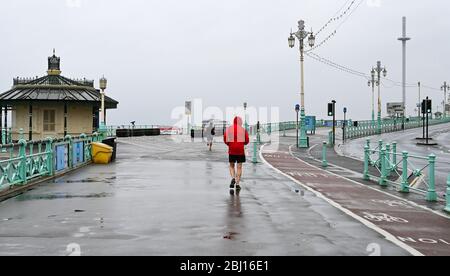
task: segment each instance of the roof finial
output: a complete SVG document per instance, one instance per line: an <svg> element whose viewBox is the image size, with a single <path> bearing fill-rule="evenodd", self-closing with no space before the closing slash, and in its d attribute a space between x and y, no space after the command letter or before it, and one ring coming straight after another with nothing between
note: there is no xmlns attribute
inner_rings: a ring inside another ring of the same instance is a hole
<svg viewBox="0 0 450 276"><path fill-rule="evenodd" d="M53 56L57 55L56 54L55 48L53 48Z"/></svg>

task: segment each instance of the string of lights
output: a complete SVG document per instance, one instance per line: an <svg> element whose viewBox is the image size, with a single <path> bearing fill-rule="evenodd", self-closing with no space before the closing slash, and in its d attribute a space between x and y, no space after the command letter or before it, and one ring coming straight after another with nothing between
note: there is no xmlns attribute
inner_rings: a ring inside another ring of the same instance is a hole
<svg viewBox="0 0 450 276"><path fill-rule="evenodd" d="M369 75L357 70L351 68L347 66L341 65L335 62L330 60L331 59L324 58L315 53L306 53L306 56L321 63L334 68L343 72L351 74L369 80L372 78ZM402 87L402 82L397 81L387 78L383 77L382 80L381 85L386 88L389 89L396 87ZM427 85L421 84L421 87L424 88L436 91L442 91L438 88L433 87ZM405 87L410 88L418 87L418 85L413 83L407 83ZM388 82L390 84L388 87Z"/></svg>
<svg viewBox="0 0 450 276"><path fill-rule="evenodd" d="M322 57L314 53L306 53L306 56L315 60L322 63L339 70L344 72L349 73L353 75L367 79L369 79L369 77L368 75L364 73L350 68L339 64L332 61L328 59Z"/></svg>
<svg viewBox="0 0 450 276"><path fill-rule="evenodd" d="M359 1L354 9L351 8L356 4L357 0L352 0L352 1L348 7L338 16L330 19L316 34L317 37L329 24L330 24L334 21L338 21L344 17L344 21L341 22L336 28L336 29L327 36L320 42L317 44L312 48L304 52L307 52L305 53L311 52L319 48L325 44L332 38L337 34L337 32L345 22L349 21L348 20L355 11L359 8L363 1L364 0L359 0ZM349 15L346 17L347 13Z"/></svg>
<svg viewBox="0 0 450 276"><path fill-rule="evenodd" d="M318 35L326 29L329 25L335 21L337 21L344 17L349 11L355 3L356 0L347 0L343 6L334 14L332 18L329 19L325 25L321 28L320 27L319 31L315 34ZM344 8L350 1L351 1L350 5L342 12L341 12Z"/></svg>

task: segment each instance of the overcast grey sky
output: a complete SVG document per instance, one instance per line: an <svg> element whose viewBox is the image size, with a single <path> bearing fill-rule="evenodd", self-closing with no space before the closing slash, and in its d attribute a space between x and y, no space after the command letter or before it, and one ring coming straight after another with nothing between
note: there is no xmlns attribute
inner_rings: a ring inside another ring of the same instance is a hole
<svg viewBox="0 0 450 276"><path fill-rule="evenodd" d="M108 94L120 102L119 109L109 113L109 123L120 124L136 120L138 124L171 123L170 116L173 108L184 104L187 99L202 98L206 106L237 106L246 101L253 106L280 106L282 120L294 119L294 105L299 102L299 50L288 48L287 39L291 28L296 29L298 19L304 19L308 28L316 31L326 23L347 0L127 0L2 0L0 8L0 50L2 62L0 68L0 89L3 93L11 87L13 77L44 75L47 68L47 57L55 47L62 60L63 75L69 77L84 77L97 80L103 73L109 80ZM420 80L427 85L439 88L445 80L450 81L449 61L450 37L450 2L445 0L363 0L362 4L340 28L334 38L315 52L336 62L368 73L378 59L386 66L391 79L401 82L401 44L397 39L401 34L401 17L408 16L408 35L413 38L408 44L408 82L415 83ZM321 118L326 116L326 103L333 98L338 101L339 112L344 105L348 107L350 116L357 119L369 119L371 114L371 92L365 79L341 72L308 58L305 65L307 113L316 115ZM383 110L387 101L401 101L401 88L386 83L382 90ZM417 88L408 88L408 110L411 114L417 100ZM443 99L443 92L423 89L423 93L435 98L434 106ZM318 41L334 30L334 25L320 33Z"/></svg>

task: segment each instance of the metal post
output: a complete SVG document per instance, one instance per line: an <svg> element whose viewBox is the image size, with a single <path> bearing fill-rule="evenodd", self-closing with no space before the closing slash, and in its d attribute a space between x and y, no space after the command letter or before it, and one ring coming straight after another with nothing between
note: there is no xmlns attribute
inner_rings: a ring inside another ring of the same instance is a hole
<svg viewBox="0 0 450 276"><path fill-rule="evenodd" d="M403 152L402 154L403 156L402 176L402 179L401 188L400 192L407 193L409 192L408 172L408 152L404 151Z"/></svg>
<svg viewBox="0 0 450 276"><path fill-rule="evenodd" d="M406 42L410 40L412 38L407 37L406 34L406 17L402 17L403 32L402 37L397 40L402 41L402 101L403 105L402 124L402 130L406 129L405 128L405 124L406 106Z"/></svg>
<svg viewBox="0 0 450 276"><path fill-rule="evenodd" d="M257 164L258 162L258 157L257 159L258 151L258 142L257 138L254 138L253 145L253 155L252 162L253 164Z"/></svg>
<svg viewBox="0 0 450 276"><path fill-rule="evenodd" d="M367 144L364 148L364 153L365 151L364 158L364 180L370 180L369 171L369 166L370 152L370 148Z"/></svg>
<svg viewBox="0 0 450 276"><path fill-rule="evenodd" d="M427 201L437 201L437 194L435 188L435 167L436 157L434 154L430 154L432 155L429 155L429 177L428 190L426 198Z"/></svg>
<svg viewBox="0 0 450 276"><path fill-rule="evenodd" d="M387 180L386 155L386 149L384 148L380 150L381 159L380 162L381 170L381 174L379 182L380 186L387 186L386 180Z"/></svg>
<svg viewBox="0 0 450 276"><path fill-rule="evenodd" d="M31 103L29 106L29 136L28 140L31 141L33 140L33 107Z"/></svg>
<svg viewBox="0 0 450 276"><path fill-rule="evenodd" d="M331 131L330 130L328 134L330 136L328 138L329 142L329 146L332 146L333 144L333 132Z"/></svg>
<svg viewBox="0 0 450 276"><path fill-rule="evenodd" d="M332 102L333 104L333 146L336 145L336 114L335 110L336 111L335 107L336 103L337 102L333 100Z"/></svg>
<svg viewBox="0 0 450 276"><path fill-rule="evenodd" d="M450 173L447 180L446 200L446 206L444 210L449 213L450 213Z"/></svg>
<svg viewBox="0 0 450 276"><path fill-rule="evenodd" d="M52 138L47 138L45 142L46 142L46 148L47 158L46 162L48 170L48 176L52 176L53 174L53 151L52 142Z"/></svg>
<svg viewBox="0 0 450 276"><path fill-rule="evenodd" d="M418 105L418 116L419 128L421 125L421 82L418 82L418 92L419 96Z"/></svg>
<svg viewBox="0 0 450 276"><path fill-rule="evenodd" d="M67 135L64 139L69 142L68 145L68 168L72 168L73 162L72 163L73 157L73 146L72 137L69 135Z"/></svg>
<svg viewBox="0 0 450 276"><path fill-rule="evenodd" d="M299 110L297 110L296 113L296 134L297 148L299 148Z"/></svg>
<svg viewBox="0 0 450 276"><path fill-rule="evenodd" d="M26 142L24 139L20 139L19 144L19 156L20 160L19 167L19 172L20 184L26 184L27 180L27 175L26 170L27 166L26 157Z"/></svg>
<svg viewBox="0 0 450 276"><path fill-rule="evenodd" d="M322 157L322 167L326 168L327 166L328 168L327 155L327 142L325 141L323 142Z"/></svg>
<svg viewBox="0 0 450 276"><path fill-rule="evenodd" d="M425 105L426 107L426 111L425 109L426 115L426 144L430 143L429 142L429 116L428 109L431 107L428 107L428 101L429 97L427 97L426 105Z"/></svg>
<svg viewBox="0 0 450 276"><path fill-rule="evenodd" d="M391 153L391 146L388 142L388 144L386 144L386 168L387 176L390 176L391 170L392 169L391 164L391 157L390 159Z"/></svg>

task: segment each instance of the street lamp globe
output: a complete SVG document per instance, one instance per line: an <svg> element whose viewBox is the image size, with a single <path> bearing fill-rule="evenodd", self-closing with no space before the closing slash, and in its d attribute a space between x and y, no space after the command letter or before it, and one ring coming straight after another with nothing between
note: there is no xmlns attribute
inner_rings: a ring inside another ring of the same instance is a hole
<svg viewBox="0 0 450 276"><path fill-rule="evenodd" d="M386 77L387 75L387 71L385 67L383 70L383 76Z"/></svg>
<svg viewBox="0 0 450 276"><path fill-rule="evenodd" d="M371 81L369 79L368 84L369 88L371 85Z"/></svg>
<svg viewBox="0 0 450 276"><path fill-rule="evenodd" d="M376 72L374 68L372 68L371 75L373 80L375 77Z"/></svg>
<svg viewBox="0 0 450 276"><path fill-rule="evenodd" d="M100 80L100 88L101 90L105 90L107 87L107 79L103 76Z"/></svg>
<svg viewBox="0 0 450 276"><path fill-rule="evenodd" d="M295 39L293 35L291 34L289 38L288 39L289 47L292 48L295 46Z"/></svg>
<svg viewBox="0 0 450 276"><path fill-rule="evenodd" d="M308 42L310 47L313 47L315 44L315 37L313 33L311 31L311 33L308 38Z"/></svg>

